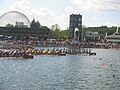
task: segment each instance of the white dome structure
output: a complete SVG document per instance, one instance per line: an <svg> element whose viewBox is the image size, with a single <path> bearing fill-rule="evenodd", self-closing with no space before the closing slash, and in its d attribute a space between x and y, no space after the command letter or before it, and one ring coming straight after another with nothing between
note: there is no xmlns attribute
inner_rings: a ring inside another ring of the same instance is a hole
<svg viewBox="0 0 120 90"><path fill-rule="evenodd" d="M17 11L11 11L9 12L8 12L4 14L0 17L0 26L4 27L8 24L10 24L14 26L16 25L16 22L20 22L25 23L23 24L29 27L30 27L30 21L29 20L24 14Z"/></svg>

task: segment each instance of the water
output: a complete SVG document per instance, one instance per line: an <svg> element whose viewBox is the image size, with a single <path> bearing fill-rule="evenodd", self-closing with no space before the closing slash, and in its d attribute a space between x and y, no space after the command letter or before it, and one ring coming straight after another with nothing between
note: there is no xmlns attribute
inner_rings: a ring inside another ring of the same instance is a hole
<svg viewBox="0 0 120 90"><path fill-rule="evenodd" d="M46 56L48 55L35 56L34 59L13 59L9 58L5 59L5 58L0 60L0 90L120 90L120 50L100 49L94 49L92 50L98 54L95 56L76 55L56 56Z"/></svg>

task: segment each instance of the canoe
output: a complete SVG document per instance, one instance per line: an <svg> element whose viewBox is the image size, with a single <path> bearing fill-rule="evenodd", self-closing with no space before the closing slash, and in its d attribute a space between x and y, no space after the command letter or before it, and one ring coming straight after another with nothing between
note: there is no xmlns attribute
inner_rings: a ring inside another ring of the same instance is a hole
<svg viewBox="0 0 120 90"><path fill-rule="evenodd" d="M66 53L59 53L58 55L62 56L66 56Z"/></svg>
<svg viewBox="0 0 120 90"><path fill-rule="evenodd" d="M32 55L23 55L22 58L27 59L33 59L35 57Z"/></svg>
<svg viewBox="0 0 120 90"><path fill-rule="evenodd" d="M96 53L89 53L89 55L96 55Z"/></svg>
<svg viewBox="0 0 120 90"><path fill-rule="evenodd" d="M0 55L0 58L5 57L14 57L12 58L16 57L14 58L20 58L21 57L25 59L33 59L34 56L33 55L29 55L25 54L27 55Z"/></svg>

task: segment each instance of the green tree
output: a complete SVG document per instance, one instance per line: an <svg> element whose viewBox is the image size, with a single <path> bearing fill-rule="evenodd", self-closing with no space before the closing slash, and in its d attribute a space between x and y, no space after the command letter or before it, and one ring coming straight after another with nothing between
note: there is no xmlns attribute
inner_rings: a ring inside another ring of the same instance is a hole
<svg viewBox="0 0 120 90"><path fill-rule="evenodd" d="M57 39L59 39L60 30L60 26L57 24L53 25L51 27L52 32L51 33L51 37Z"/></svg>
<svg viewBox="0 0 120 90"><path fill-rule="evenodd" d="M41 27L41 26L38 20L36 23L36 27Z"/></svg>
<svg viewBox="0 0 120 90"><path fill-rule="evenodd" d="M60 32L59 39L68 39L69 37L69 29L65 30L63 30Z"/></svg>
<svg viewBox="0 0 120 90"><path fill-rule="evenodd" d="M32 28L40 28L41 26L38 20L37 23L33 17L33 21L32 19L30 26Z"/></svg>
<svg viewBox="0 0 120 90"><path fill-rule="evenodd" d="M94 32L98 32L100 36L101 35L105 36L105 35L107 32L109 36L110 35L114 33L115 33L117 27L109 27L105 26L102 26L98 27L83 27L83 31L85 35L85 32L90 31Z"/></svg>
<svg viewBox="0 0 120 90"><path fill-rule="evenodd" d="M54 31L58 29L59 30L61 30L59 25L57 24L51 26L51 30Z"/></svg>
<svg viewBox="0 0 120 90"><path fill-rule="evenodd" d="M69 37L69 29L68 28L65 30L61 30L59 25L57 24L53 25L51 27L52 32L51 33L51 37L57 39L68 39Z"/></svg>

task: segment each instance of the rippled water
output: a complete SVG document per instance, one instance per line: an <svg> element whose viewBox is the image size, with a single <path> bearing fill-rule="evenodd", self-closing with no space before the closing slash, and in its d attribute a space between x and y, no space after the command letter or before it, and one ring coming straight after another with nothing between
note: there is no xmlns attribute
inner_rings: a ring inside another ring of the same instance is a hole
<svg viewBox="0 0 120 90"><path fill-rule="evenodd" d="M13 59L9 58L5 59L5 58L0 60L0 90L120 90L120 50L100 49L94 49L92 50L98 54L95 56L76 55L56 56L46 56L48 55L35 56L34 59Z"/></svg>

